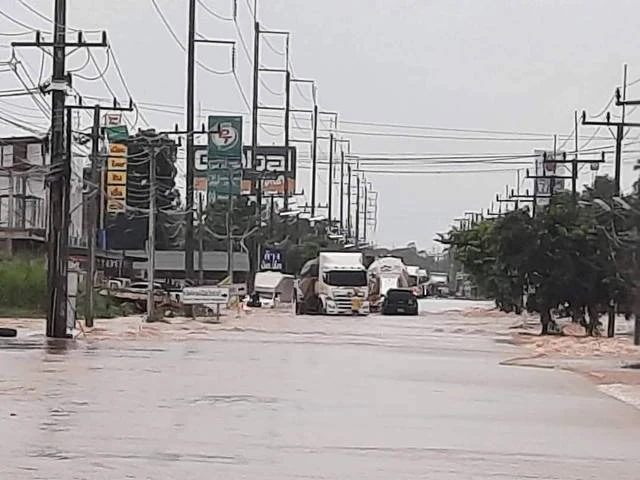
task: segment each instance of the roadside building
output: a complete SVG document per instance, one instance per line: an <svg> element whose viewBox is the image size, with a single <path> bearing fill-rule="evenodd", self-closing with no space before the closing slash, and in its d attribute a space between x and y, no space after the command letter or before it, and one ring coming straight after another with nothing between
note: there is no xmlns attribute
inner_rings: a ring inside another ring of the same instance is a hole
<svg viewBox="0 0 640 480"><path fill-rule="evenodd" d="M175 283L185 283L185 251L167 251L157 250L155 257L155 279L160 282L169 281ZM228 270L227 251L208 251L203 253L203 262L204 279L206 283L214 284L226 278ZM249 258L246 253L235 252L233 257L234 283L246 283L249 270ZM141 250L129 250L124 253L128 257L134 257L143 260L133 262L134 274L139 278L146 278L147 272L147 253ZM198 267L200 263L199 252L194 252L195 273L199 274Z"/></svg>

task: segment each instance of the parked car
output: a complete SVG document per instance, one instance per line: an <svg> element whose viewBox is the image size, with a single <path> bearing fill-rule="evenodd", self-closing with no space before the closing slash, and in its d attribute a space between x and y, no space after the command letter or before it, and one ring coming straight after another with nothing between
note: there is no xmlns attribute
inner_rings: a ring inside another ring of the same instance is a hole
<svg viewBox="0 0 640 480"><path fill-rule="evenodd" d="M383 315L405 314L406 315L418 315L418 300L414 292L410 289L389 289L385 295L381 311Z"/></svg>

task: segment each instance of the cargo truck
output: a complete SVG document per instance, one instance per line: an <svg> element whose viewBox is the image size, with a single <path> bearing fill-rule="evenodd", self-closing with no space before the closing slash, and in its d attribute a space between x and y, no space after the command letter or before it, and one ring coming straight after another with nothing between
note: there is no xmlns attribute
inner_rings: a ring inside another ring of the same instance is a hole
<svg viewBox="0 0 640 480"><path fill-rule="evenodd" d="M294 307L296 314L358 315L368 315L370 311L368 297L368 273L363 264L362 254L353 252L320 252L318 257L307 262L302 268L295 283Z"/></svg>

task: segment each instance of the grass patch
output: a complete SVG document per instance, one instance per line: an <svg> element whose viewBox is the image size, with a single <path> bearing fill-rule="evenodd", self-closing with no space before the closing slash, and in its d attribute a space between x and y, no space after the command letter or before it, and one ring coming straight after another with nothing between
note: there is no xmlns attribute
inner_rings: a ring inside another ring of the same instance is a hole
<svg viewBox="0 0 640 480"><path fill-rule="evenodd" d="M14 257L6 259L0 259L0 315L5 316L21 312L27 314L40 316L47 310L47 277L44 259Z"/></svg>
<svg viewBox="0 0 640 480"><path fill-rule="evenodd" d="M43 319L46 317L46 310L35 310L27 308L13 307L0 307L0 318L10 318Z"/></svg>

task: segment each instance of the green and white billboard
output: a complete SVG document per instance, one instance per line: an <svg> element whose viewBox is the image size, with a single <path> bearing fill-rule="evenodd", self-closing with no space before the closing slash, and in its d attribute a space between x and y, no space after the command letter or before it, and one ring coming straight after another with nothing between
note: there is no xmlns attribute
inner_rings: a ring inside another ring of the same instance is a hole
<svg viewBox="0 0 640 480"><path fill-rule="evenodd" d="M208 202L212 203L220 199L227 199L231 196L240 196L242 183L242 138L243 118L239 116L209 116L208 122L207 187Z"/></svg>

